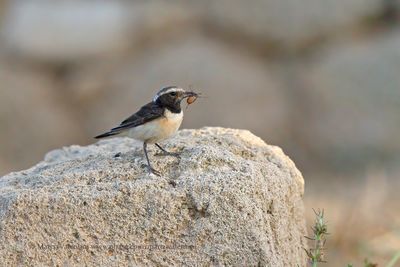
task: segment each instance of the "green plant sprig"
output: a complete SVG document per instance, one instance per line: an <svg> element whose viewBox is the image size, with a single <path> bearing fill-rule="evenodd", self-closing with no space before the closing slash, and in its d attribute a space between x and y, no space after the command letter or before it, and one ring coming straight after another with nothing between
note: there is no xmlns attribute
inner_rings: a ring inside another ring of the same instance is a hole
<svg viewBox="0 0 400 267"><path fill-rule="evenodd" d="M312 267L317 267L317 264L326 262L324 259L325 253L324 253L326 241L326 235L328 235L328 231L326 222L324 218L324 210L319 210L317 211L313 209L315 216L315 222L313 227L311 227L313 233L313 237L306 237L306 238L313 241L313 247L308 249L304 249L311 263Z"/></svg>

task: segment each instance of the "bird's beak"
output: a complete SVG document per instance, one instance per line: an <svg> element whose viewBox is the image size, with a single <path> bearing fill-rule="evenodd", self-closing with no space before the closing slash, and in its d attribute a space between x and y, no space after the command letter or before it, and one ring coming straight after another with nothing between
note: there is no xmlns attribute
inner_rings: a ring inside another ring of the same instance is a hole
<svg viewBox="0 0 400 267"><path fill-rule="evenodd" d="M200 95L194 92L184 92L182 95L181 100L182 100L189 97L194 97L196 98Z"/></svg>
<svg viewBox="0 0 400 267"><path fill-rule="evenodd" d="M190 92L185 92L182 97L182 99L189 97L198 97L199 95L197 93L189 91Z"/></svg>

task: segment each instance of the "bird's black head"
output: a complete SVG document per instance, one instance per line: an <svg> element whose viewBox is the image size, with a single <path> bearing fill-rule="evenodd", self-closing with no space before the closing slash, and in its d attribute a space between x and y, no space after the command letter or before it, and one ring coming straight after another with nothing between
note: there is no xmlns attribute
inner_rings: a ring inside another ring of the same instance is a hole
<svg viewBox="0 0 400 267"><path fill-rule="evenodd" d="M170 86L163 88L157 93L153 99L153 103L154 102L163 107L164 107L168 108L171 112L177 113L181 113L181 108L180 104L183 99L192 96L197 96L197 94L193 92L187 92L183 89L175 86Z"/></svg>

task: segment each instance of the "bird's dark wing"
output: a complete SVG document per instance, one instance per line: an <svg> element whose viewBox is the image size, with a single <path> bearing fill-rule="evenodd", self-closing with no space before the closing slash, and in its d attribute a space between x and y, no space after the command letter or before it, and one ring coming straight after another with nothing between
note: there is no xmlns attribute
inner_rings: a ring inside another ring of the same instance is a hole
<svg viewBox="0 0 400 267"><path fill-rule="evenodd" d="M135 127L163 116L164 112L164 108L161 107L152 101L144 106L137 112L126 119L117 127L112 129L112 130L117 129L123 129L128 128Z"/></svg>
<svg viewBox="0 0 400 267"><path fill-rule="evenodd" d="M110 136L118 134L123 131L127 129L141 125L145 123L161 117L162 117L164 112L164 108L160 107L160 106L153 102L150 102L142 107L139 111L132 115L128 118L123 121L120 125L114 128L113 128L108 132L101 135L94 137L97 138L101 138Z"/></svg>

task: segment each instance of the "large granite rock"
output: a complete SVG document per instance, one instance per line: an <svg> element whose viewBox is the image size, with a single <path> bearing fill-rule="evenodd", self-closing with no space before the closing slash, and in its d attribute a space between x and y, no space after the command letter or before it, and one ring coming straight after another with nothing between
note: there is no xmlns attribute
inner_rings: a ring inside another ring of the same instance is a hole
<svg viewBox="0 0 400 267"><path fill-rule="evenodd" d="M277 147L267 145L259 138L247 131L218 128L206 128L199 130L184 130L165 144L168 149L182 152L181 160L168 157L156 157L152 148L150 156L155 167L164 173L162 177L146 174L141 144L129 139L109 139L86 147L73 146L53 151L47 154L44 161L30 169L5 176L0 179L0 259L5 266L20 266L25 265L84 266L184 266L305 266L304 240L305 228L302 199L304 183L302 176L290 159Z"/></svg>

